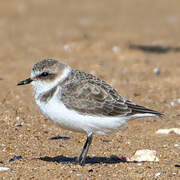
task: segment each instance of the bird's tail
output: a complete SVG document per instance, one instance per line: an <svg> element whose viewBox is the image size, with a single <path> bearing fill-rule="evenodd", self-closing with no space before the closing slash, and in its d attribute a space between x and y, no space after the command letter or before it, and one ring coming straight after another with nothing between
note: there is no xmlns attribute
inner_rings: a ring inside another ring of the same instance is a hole
<svg viewBox="0 0 180 180"><path fill-rule="evenodd" d="M147 113L147 116L152 116L150 115L154 116L158 116L160 117L164 116L164 114L154 110L147 108L143 106L137 105L130 102L126 102L126 103L129 109L130 108L132 110L130 114L130 115L141 114L145 116L146 116Z"/></svg>

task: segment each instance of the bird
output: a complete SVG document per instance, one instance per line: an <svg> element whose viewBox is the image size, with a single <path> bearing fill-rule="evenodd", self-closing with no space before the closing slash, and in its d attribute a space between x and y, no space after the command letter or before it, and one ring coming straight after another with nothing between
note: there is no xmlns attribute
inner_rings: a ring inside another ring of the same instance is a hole
<svg viewBox="0 0 180 180"><path fill-rule="evenodd" d="M93 136L95 134L102 135L106 135L120 129L129 121L133 119L146 117L157 116L161 117L163 114L157 111L136 104L122 96L113 88L103 80L91 74L72 68L68 65L58 60L52 59L44 59L39 61L33 66L30 77L18 83L17 86L22 85L31 84L33 88L35 101L37 105L40 109L43 115L55 123L62 128L68 130L87 134L87 138L81 151L75 162L81 165L85 165L89 148L92 142Z"/></svg>

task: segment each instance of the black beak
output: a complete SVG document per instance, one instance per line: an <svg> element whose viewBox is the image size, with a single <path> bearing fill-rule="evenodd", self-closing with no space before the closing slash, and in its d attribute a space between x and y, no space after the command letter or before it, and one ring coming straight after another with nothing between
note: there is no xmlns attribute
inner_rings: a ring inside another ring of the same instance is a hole
<svg viewBox="0 0 180 180"><path fill-rule="evenodd" d="M30 78L27 79L22 81L21 81L16 85L25 85L31 83L33 80Z"/></svg>

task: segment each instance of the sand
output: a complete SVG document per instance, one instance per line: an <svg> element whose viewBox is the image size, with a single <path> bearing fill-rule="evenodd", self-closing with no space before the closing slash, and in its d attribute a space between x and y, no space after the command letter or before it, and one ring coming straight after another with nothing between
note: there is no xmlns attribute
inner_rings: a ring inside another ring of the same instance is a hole
<svg viewBox="0 0 180 180"><path fill-rule="evenodd" d="M143 51L129 48L129 44L169 46L176 48L180 46L180 38L179 34L180 24L179 1L160 0L155 2L138 0L128 1L123 0L119 1L111 0L98 1L92 0L67 1L59 0L50 1L44 0L38 0L24 1L15 0L11 1L2 1L0 7L0 125L0 166L10 168L0 172L0 179L122 179L126 180L137 179L180 179L180 136L174 133L166 134L155 134L158 129L180 128L180 77L180 51L169 51L160 53ZM33 64L43 58L55 58L63 61L74 68L89 72L103 79L113 86L119 93L137 103L159 111L165 113L165 118L147 118L137 119L128 123L126 127L116 133L106 136L99 136L95 135L88 155L87 164L82 167L73 163L73 158L78 155L86 139L86 135L66 131L53 124L42 115L35 104L31 86L17 87L17 82L29 77ZM113 160L111 155L130 157L139 149L149 149L157 152L159 162L130 163Z"/></svg>

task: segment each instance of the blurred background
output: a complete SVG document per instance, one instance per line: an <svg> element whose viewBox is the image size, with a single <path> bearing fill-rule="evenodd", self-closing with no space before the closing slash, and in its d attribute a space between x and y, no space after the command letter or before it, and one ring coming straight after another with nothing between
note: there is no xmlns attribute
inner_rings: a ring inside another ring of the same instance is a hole
<svg viewBox="0 0 180 180"><path fill-rule="evenodd" d="M46 0L33 0L29 1L25 0L8 0L0 2L0 112L1 128L3 129L1 136L11 137L17 136L17 131L11 131L17 122L26 124L18 134L28 133L26 138L14 140L8 137L5 143L14 144L17 140L23 142L22 146L16 148L10 147L22 155L25 149L29 149L26 143L37 145L38 141L32 141L28 138L39 132L42 134L42 129L48 129L41 124L49 123L49 127L55 130L50 135L57 131L60 135L60 130L45 120L35 105L32 95L32 90L30 86L22 87L16 87L17 82L28 77L34 63L44 58L53 58L58 59L68 64L74 68L89 72L103 79L109 83L123 95L139 104L143 105L167 114L165 120L147 121L141 120L132 122L131 127L124 135L125 139L130 138L137 146L132 145L131 148L136 147L145 147L150 146L150 142L154 142L153 149L163 146L166 138L156 139L153 134L156 128L169 127L179 127L180 84L180 0L158 0L154 1L150 0L98 0L54 0L50 1ZM171 150L171 154L164 154L164 157L172 157L178 154L176 150ZM177 141L179 139L173 136L168 143ZM140 136L145 144L138 145ZM1 154L5 160L9 158L8 154ZM103 152L103 144L101 148L97 153ZM127 154L126 150L121 150L122 154ZM151 138L148 141L146 138L149 134ZM32 152L24 155L29 157ZM34 149L35 154L40 149ZM56 151L51 151L50 157ZM68 145L64 152L68 152ZM133 153L133 148L128 150ZM44 152L48 151L45 146ZM41 119L37 121L37 116ZM131 178L136 178L132 174ZM141 125L137 123L141 121ZM127 165L123 165L125 169Z"/></svg>
<svg viewBox="0 0 180 180"><path fill-rule="evenodd" d="M50 2L46 0L33 0L29 1L23 0L15 0L11 1L2 1L0 8L0 36L1 42L0 46L1 50L0 57L0 77L5 80L0 83L5 87L15 89L16 82L28 76L34 63L43 58L55 58L63 61L71 66L94 74L106 80L126 96L133 98L133 93L140 94L138 88L146 94L147 90L150 86L160 86L156 90L161 86L166 87L178 86L180 71L178 67L180 63L179 59L180 55L179 51L180 41L179 28L180 30L180 13L179 9L180 1L159 0L155 2L139 0L130 1L124 0L104 0L100 1L92 0L77 0L76 2L69 0L54 0ZM26 89L26 87L17 90L20 91ZM169 97L165 96L172 99L178 97ZM144 83L144 85L139 85L139 83ZM154 75L161 74L158 77Z"/></svg>

